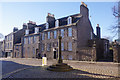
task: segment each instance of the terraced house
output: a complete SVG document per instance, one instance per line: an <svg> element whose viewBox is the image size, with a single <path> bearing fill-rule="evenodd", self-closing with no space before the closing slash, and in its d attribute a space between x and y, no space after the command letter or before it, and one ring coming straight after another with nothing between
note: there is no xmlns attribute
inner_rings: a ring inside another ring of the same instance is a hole
<svg viewBox="0 0 120 80"><path fill-rule="evenodd" d="M91 25L91 23L89 19L89 9L88 9L86 4L82 3L80 7L80 13L67 16L62 18L56 19L55 18L53 14L48 13L47 17L46 18L46 23L39 25L33 24L35 23L31 21L26 25L27 27L25 36L23 38L23 57L30 58L41 56L44 54L46 54L48 59L56 59L58 54L57 55L58 47L58 38L57 38L59 35L62 36L62 44L61 42L62 52L63 56L61 57L64 59L78 59L79 48L83 47L87 47L88 45L88 40L93 39L94 37L93 29Z"/></svg>
<svg viewBox="0 0 120 80"><path fill-rule="evenodd" d="M13 52L13 57L24 58L41 58L45 53L48 59L57 59L58 55L58 36L61 36L62 38L61 48L62 52L62 57L63 59L72 60L85 60L94 61L99 60L106 57L109 51L109 41L105 39L101 39L100 34L100 28L98 24L96 28L97 35L94 34L93 29L91 23L89 19L89 9L88 9L86 4L82 2L82 3L80 6L80 13L75 14L64 17L58 19L57 20L53 14L49 13L48 14L46 18L46 23L40 24L41 25L36 25L36 23L32 21L30 21L26 24L25 22L23 25L23 29L20 29L23 30L22 35L17 38L18 37L14 37L16 41L16 43L14 43ZM16 32L20 32L21 31L19 30ZM20 33L18 33L16 36L20 34Z"/></svg>

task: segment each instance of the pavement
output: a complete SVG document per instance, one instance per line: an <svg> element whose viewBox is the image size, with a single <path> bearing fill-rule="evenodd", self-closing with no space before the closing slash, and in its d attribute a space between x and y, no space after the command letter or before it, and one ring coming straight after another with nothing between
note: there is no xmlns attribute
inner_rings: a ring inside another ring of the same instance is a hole
<svg viewBox="0 0 120 80"><path fill-rule="evenodd" d="M120 63L106 62L97 62L81 61L67 60L63 60L64 63L66 63L72 67L73 67L74 70L66 72L55 72L46 70L47 67L53 64L57 63L57 60L47 60L47 66L40 66L42 65L42 61L41 59L25 58L3 58L5 59L0 59L1 60L6 61L10 61L24 65L31 66L29 67L24 68L20 69L19 69L10 73L7 77L2 77L5 78L97 78L101 79L108 78L120 78L119 75L120 77L119 67Z"/></svg>

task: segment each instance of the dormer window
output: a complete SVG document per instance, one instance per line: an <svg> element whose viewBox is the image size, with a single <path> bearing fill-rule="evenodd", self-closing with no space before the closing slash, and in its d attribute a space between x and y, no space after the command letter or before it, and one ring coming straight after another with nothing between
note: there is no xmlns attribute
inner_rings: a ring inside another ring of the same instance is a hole
<svg viewBox="0 0 120 80"><path fill-rule="evenodd" d="M26 29L25 34L26 35L30 34L29 33L29 29Z"/></svg>
<svg viewBox="0 0 120 80"><path fill-rule="evenodd" d="M60 21L56 20L55 25L55 27L58 27L59 26L59 22Z"/></svg>
<svg viewBox="0 0 120 80"><path fill-rule="evenodd" d="M39 28L37 27L35 27L35 34L39 33Z"/></svg>
<svg viewBox="0 0 120 80"><path fill-rule="evenodd" d="M46 29L50 28L49 27L49 23L47 21L46 25Z"/></svg>
<svg viewBox="0 0 120 80"><path fill-rule="evenodd" d="M72 17L68 17L67 21L68 25L71 24L72 24Z"/></svg>

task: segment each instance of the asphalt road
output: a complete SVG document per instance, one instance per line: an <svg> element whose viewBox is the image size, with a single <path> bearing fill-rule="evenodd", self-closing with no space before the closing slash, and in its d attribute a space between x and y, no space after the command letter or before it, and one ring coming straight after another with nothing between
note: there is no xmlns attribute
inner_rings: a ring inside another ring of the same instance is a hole
<svg viewBox="0 0 120 80"><path fill-rule="evenodd" d="M118 65L117 63L109 62L96 62L80 61L68 60L64 60L64 63L66 63L75 69L79 70L90 73L85 75L87 75L91 76L91 75L95 76L99 74L99 75L103 76L101 75L112 76L117 76L119 71L118 72L119 67L118 69ZM7 74L12 74L12 72L25 68L31 67L35 66L33 67L41 66L42 64L42 60L40 59L33 59L33 58L31 59L27 58L29 59L23 58L3 58L5 59L0 58L0 64L1 66L0 67L3 69L0 69L2 73L3 78L5 78L5 75L7 78ZM56 63L56 60L48 60L47 63L48 66ZM35 68L36 73L39 74L41 74L37 72L41 72L36 69L38 68ZM33 73L31 72L27 72L26 75L28 75L29 73ZM32 70L33 72L34 75L34 70ZM25 74L24 72L21 74ZM30 75L29 75L30 77L32 76ZM36 77L36 74L35 75Z"/></svg>
<svg viewBox="0 0 120 80"><path fill-rule="evenodd" d="M3 67L0 69L2 69L1 73L2 71L2 77L4 77L13 72L17 70L29 67L32 67L30 66L21 64L13 62L14 61L8 61L0 60L0 64L1 62L0 66Z"/></svg>

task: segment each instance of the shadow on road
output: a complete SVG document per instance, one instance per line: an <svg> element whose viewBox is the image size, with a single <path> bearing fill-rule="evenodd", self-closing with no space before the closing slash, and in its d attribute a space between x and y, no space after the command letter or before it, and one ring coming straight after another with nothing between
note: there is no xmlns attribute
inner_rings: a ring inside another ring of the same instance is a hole
<svg viewBox="0 0 120 80"><path fill-rule="evenodd" d="M4 75L19 69L30 67L33 67L31 66L25 65L13 62L14 61L5 61L3 59L1 65L2 63L2 75Z"/></svg>
<svg viewBox="0 0 120 80"><path fill-rule="evenodd" d="M84 80L104 80L105 78L103 79L100 78L105 77L109 77L108 78L106 78L106 79L107 80L117 80L115 79L109 79L109 78L110 77L114 78L114 76L99 74L91 73L89 72L76 69L73 70L68 72L55 72L46 70L47 66L44 67L40 66L31 66L17 63L10 61L4 61L3 59L2 64L2 75L4 75L19 69L24 68L31 67L31 68L24 70L21 71L11 75L13 78L4 78L1 80L10 80L14 79L14 80L18 79L23 80L21 79L28 80L33 79L37 80L42 79L46 80L44 79L49 80L47 79L52 80L53 80L54 77L54 80L60 79L61 78L62 80L66 79L64 80L81 80L79 79ZM94 76L98 76L97 78Z"/></svg>

